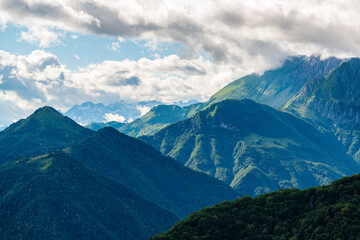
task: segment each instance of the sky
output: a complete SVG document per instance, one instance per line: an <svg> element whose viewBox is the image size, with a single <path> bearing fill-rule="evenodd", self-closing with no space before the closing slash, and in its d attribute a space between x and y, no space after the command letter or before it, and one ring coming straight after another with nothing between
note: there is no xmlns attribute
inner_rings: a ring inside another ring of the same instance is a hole
<svg viewBox="0 0 360 240"><path fill-rule="evenodd" d="M325 58L329 56L343 57L356 57L360 55L360 1L354 0L331 1L323 0L286 0L281 1L271 0L203 0L199 1L175 0L130 0L0 0L0 128L26 116L39 107L46 105L65 111L74 105L88 101L109 104L121 101L142 101L155 100L167 103L192 100L205 101L214 93L232 81L253 72L260 74L266 70L279 67L287 57L297 55L320 55Z"/></svg>

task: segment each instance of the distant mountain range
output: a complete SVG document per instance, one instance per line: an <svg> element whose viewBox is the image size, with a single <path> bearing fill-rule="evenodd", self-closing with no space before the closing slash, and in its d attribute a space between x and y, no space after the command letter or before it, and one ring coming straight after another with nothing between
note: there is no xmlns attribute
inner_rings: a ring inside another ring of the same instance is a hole
<svg viewBox="0 0 360 240"><path fill-rule="evenodd" d="M206 208L189 216L187 219L178 223L171 229L163 234L158 235L151 240L184 240L207 239L221 240L226 239L299 239L303 240L312 239L356 239L360 238L360 210L359 206L360 192L359 188L360 182L360 174L334 181L331 185L320 187L312 188L302 191L295 189L282 190L264 195L254 198L246 197L230 202L224 202L210 208Z"/></svg>
<svg viewBox="0 0 360 240"><path fill-rule="evenodd" d="M91 102L86 102L79 105L74 106L63 114L69 117L75 121L84 125L95 122L101 123L113 121L117 121L122 120L121 122L129 122L140 117L149 110L153 107L163 103L156 101L152 101L132 103L130 102L120 101L120 102L107 105L101 103L95 104Z"/></svg>
<svg viewBox="0 0 360 240"><path fill-rule="evenodd" d="M333 132L344 145L346 147L348 154L354 157L354 159L360 163L360 58L354 58L345 62L329 73L326 77L320 78L316 78L307 83L295 97L289 101L283 109L295 115L305 118L321 129Z"/></svg>
<svg viewBox="0 0 360 240"><path fill-rule="evenodd" d="M91 171L82 164L63 152L53 152L46 155L10 162L0 167L0 239L138 239L145 239L167 229L178 220L176 215L147 200L126 186Z"/></svg>
<svg viewBox="0 0 360 240"><path fill-rule="evenodd" d="M348 156L342 147L331 134L324 134L308 123L289 114L274 109L268 106L259 104L251 100L226 100L207 107L192 117L167 126L152 136L144 136L140 138L153 146L164 154L173 157L186 166L214 177L228 184L239 192L253 196L283 188L305 188L329 183L333 180L346 175L350 175L360 171L359 165Z"/></svg>
<svg viewBox="0 0 360 240"><path fill-rule="evenodd" d="M90 128L96 128L104 124L115 121L125 123L129 123L134 120L139 118L145 114L152 108L164 103L152 100L154 101L148 101L132 102L122 101L115 103L107 105L100 103L95 104L91 102L85 102L80 105L75 105L70 109L63 114L83 125L86 125ZM191 100L189 101L180 101L173 103L179 106L184 107L189 105L199 103L195 100Z"/></svg>

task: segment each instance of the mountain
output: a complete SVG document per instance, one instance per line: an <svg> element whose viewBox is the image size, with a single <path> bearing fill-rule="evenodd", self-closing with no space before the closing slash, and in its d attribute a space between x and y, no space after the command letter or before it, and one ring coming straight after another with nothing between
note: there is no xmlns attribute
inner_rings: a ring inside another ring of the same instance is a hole
<svg viewBox="0 0 360 240"><path fill-rule="evenodd" d="M187 118L193 115L205 107L207 103L197 103L188 106L182 107L175 105L159 105L154 107L146 114L142 117L130 123L127 124L117 129L121 132L134 137L138 137L144 135L151 135L161 129L170 124Z"/></svg>
<svg viewBox="0 0 360 240"><path fill-rule="evenodd" d="M323 59L313 56L309 57L305 56L290 57L284 62L283 66L274 70L270 70L261 75L257 74L251 74L234 81L213 95L207 102L201 103L197 103L184 107L179 107L172 105L164 105L153 108L144 116L130 123L125 125L118 130L124 133L136 137L144 135L151 135L169 124L185 119L192 116L199 111L212 104L227 99L242 99L247 98L276 108L280 108L288 101L310 80L315 77L323 77L340 64L342 60L334 58Z"/></svg>
<svg viewBox="0 0 360 240"><path fill-rule="evenodd" d="M65 113L65 115L82 124L88 124L92 122L108 122L117 119L121 119L125 122L129 122L140 117L145 113L142 111L146 111L155 106L161 104L161 102L155 101L144 101L135 103L122 101L108 105L105 105L101 103L95 104L91 102L86 102L79 105L74 106Z"/></svg>
<svg viewBox="0 0 360 240"><path fill-rule="evenodd" d="M84 127L85 127L92 130L96 131L102 128L108 127L112 127L116 129L117 129L125 125L125 123L123 123L115 121L110 121L112 122L102 123L98 123L94 122L84 125Z"/></svg>
<svg viewBox="0 0 360 240"><path fill-rule="evenodd" d="M359 165L348 156L342 147L331 134L323 134L310 124L287 113L276 110L268 106L257 103L251 100L227 100L211 105L188 119L170 125L151 136L144 136L140 138L153 146L164 154L174 158L186 166L214 177L228 184L236 190L247 195L257 195L282 188L299 188L303 189L312 186L327 184L334 180L346 175L350 175L360 170Z"/></svg>
<svg viewBox="0 0 360 240"><path fill-rule="evenodd" d="M14 161L8 163L0 167L0 216L0 239L141 239L145 239L169 228L178 219L174 214L150 202L127 187L123 185L91 171L79 162L73 159L63 152L52 152L52 153L33 158Z"/></svg>
<svg viewBox="0 0 360 240"><path fill-rule="evenodd" d="M320 128L328 131L332 131L345 146L349 155L353 156L359 163L360 161L360 73L360 58L353 58L348 61L344 62L325 77L321 78L316 78L312 80L303 87L299 93L284 106L284 110L307 119Z"/></svg>
<svg viewBox="0 0 360 240"><path fill-rule="evenodd" d="M296 189L290 190L282 190L256 197L257 198L246 197L230 202L224 202L210 208L206 208L189 216L187 219L178 223L170 230L162 234L156 236L151 240L184 240L207 239L217 240L230 239L268 239L272 240L279 239L297 239L301 240L312 239L327 239L331 240L340 239L360 239L360 210L359 206L360 194L360 175L355 175L332 182L332 185L313 188L302 191Z"/></svg>
<svg viewBox="0 0 360 240"><path fill-rule="evenodd" d="M251 99L257 102L271 106L275 108L281 108L288 101L310 80L316 77L322 77L328 74L332 69L336 67L341 63L340 59L333 58L323 59L313 56L309 57L305 56L299 56L297 57L291 57L285 61L282 67L272 70L268 70L261 75L255 74L248 75L237 80L224 87L210 98L209 102L212 103L221 101L227 99L241 99L246 98Z"/></svg>
<svg viewBox="0 0 360 240"><path fill-rule="evenodd" d="M211 206L224 200L233 200L239 195L235 191L225 184L204 174L192 170L184 166L175 160L164 156L149 145L137 139L125 135L112 128L107 127L98 131L83 141L76 144L65 150L70 155L95 171L124 184L128 186L141 194L151 201L156 203L163 207L172 211L182 218L186 218L189 214L206 206Z"/></svg>
<svg viewBox="0 0 360 240"><path fill-rule="evenodd" d="M78 141L83 139L92 134L92 131L82 127L69 118L62 115L54 109L50 107L44 107L35 111L32 115L13 124L4 130L0 132L0 165L15 158L36 156L47 153L52 150L65 148Z"/></svg>

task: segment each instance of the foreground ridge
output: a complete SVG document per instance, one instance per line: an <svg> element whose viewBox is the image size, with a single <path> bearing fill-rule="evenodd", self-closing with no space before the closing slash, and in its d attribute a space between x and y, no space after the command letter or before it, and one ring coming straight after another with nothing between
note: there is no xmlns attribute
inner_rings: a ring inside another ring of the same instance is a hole
<svg viewBox="0 0 360 240"><path fill-rule="evenodd" d="M326 186L311 188L302 191L295 189L288 189L262 195L255 198L246 197L230 202L226 201L210 208L205 208L191 215L185 220L178 223L171 229L163 234L156 235L152 240L174 240L209 239L213 240L218 239L268 239L359 239L360 235L360 175L358 174L351 177L345 177Z"/></svg>

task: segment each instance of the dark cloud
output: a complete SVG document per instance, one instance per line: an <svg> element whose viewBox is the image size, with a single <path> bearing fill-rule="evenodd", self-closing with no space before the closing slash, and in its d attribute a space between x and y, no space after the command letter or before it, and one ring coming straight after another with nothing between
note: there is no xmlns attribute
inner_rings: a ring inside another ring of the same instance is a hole
<svg viewBox="0 0 360 240"><path fill-rule="evenodd" d="M139 85L141 81L140 80L137 76L131 76L133 77L123 79L121 82L122 85L131 85L135 86Z"/></svg>

